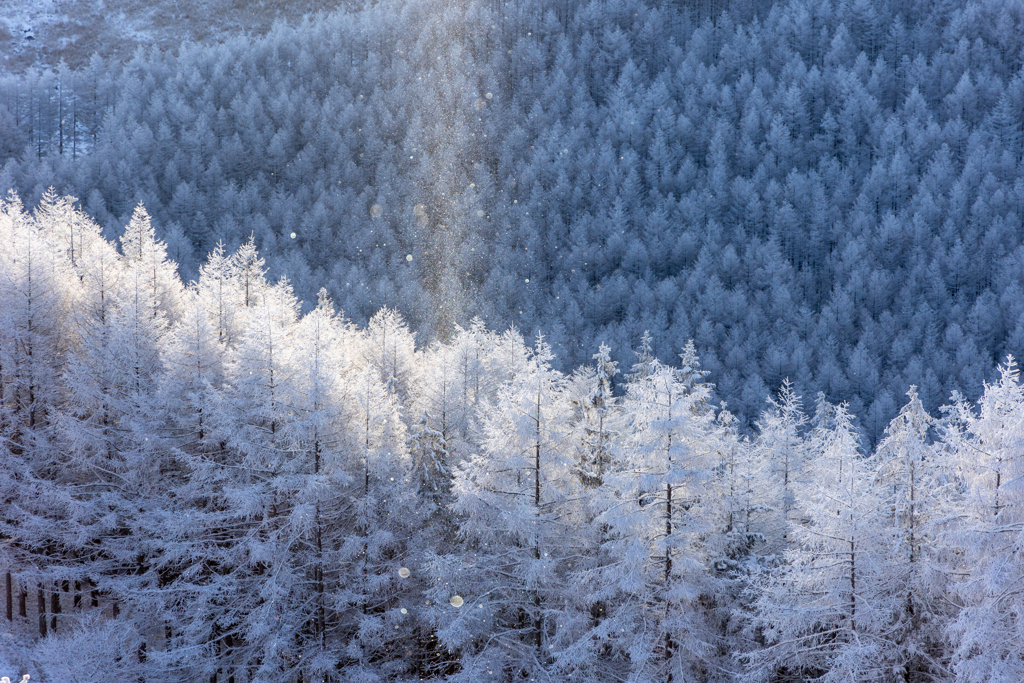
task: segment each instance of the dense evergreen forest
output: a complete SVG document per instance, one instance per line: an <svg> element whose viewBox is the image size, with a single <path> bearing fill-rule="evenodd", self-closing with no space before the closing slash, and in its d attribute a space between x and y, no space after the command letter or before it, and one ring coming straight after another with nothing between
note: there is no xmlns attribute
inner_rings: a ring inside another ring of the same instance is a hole
<svg viewBox="0 0 1024 683"><path fill-rule="evenodd" d="M0 666L48 682L529 681L1024 681L1023 390L1014 358L1024 352L1024 5L1006 0L735 0L731 2L382 0L231 38L0 74L0 190L0 289Z"/></svg>
<svg viewBox="0 0 1024 683"><path fill-rule="evenodd" d="M926 411L914 386L873 453L863 451L847 404L803 400L787 381L763 407L753 437L740 436L736 418L716 404L693 343L684 343L666 364L655 356L648 334L637 340L628 366L618 366L604 343L572 375L558 372L548 340L488 330L480 320L421 346L397 312L383 308L362 328L339 314L325 289L304 316L287 279L272 284L252 240L230 253L217 246L190 285L183 285L144 208L136 208L116 247L70 200L49 192L31 215L13 197L0 205L0 501L0 558L4 589L0 664L52 683L150 682L491 681L1020 681L1024 675L1022 555L1024 387L1010 357L975 405L955 395L937 418Z"/></svg>
<svg viewBox="0 0 1024 683"><path fill-rule="evenodd" d="M788 376L800 392L848 402L870 444L876 443L912 383L932 411L957 390L974 399L1000 358L1024 352L1022 224L1024 132L1024 11L1018 2L852 1L753 3L668 5L629 0L583 3L493 2L386 2L215 45L183 45L175 52L141 51L126 63L96 58L85 68L38 70L0 79L0 183L34 207L47 187L75 196L113 239L142 201L188 281L217 242L232 250L253 236L274 277L285 274L308 310L322 286L353 321L363 324L383 306L399 310L422 340L445 339L477 316L495 330L515 324L529 338L542 330L565 372L585 362L603 340L621 365L645 329L657 354L667 358L692 337L717 391L749 430L769 393Z"/></svg>

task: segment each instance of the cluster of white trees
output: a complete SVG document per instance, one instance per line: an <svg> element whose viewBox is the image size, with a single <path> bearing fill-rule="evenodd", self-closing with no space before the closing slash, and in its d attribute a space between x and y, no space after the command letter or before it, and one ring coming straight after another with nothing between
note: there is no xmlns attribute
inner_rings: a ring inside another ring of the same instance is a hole
<svg viewBox="0 0 1024 683"><path fill-rule="evenodd" d="M926 413L914 388L874 452L865 452L847 407L819 398L810 417L789 382L765 407L754 436L741 436L730 413L716 404L691 342L671 365L657 360L645 335L622 371L602 344L589 364L568 375L554 369L552 349L541 335L528 345L514 329L498 335L477 322L423 348L394 311L382 310L360 329L337 312L324 292L304 316L287 281L269 282L255 246L213 251L194 282L183 285L141 206L115 246L71 200L49 192L31 214L11 194L0 206L0 552L6 610L0 656L40 680L364 681L442 679L457 681L1014 681L1024 679L1024 488L1024 390L1011 357L975 406L956 395L938 418Z"/></svg>

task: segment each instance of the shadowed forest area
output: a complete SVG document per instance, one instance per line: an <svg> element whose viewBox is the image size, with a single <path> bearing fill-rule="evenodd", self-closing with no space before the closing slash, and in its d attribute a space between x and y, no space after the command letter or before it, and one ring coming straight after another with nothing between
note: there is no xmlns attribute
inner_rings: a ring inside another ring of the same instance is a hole
<svg viewBox="0 0 1024 683"><path fill-rule="evenodd" d="M627 2L455 4L385 3L274 29L267 36L139 54L124 64L97 58L81 70L31 71L0 82L0 183L33 207L48 186L77 197L113 238L143 201L188 281L219 240L232 250L253 236L275 277L286 274L308 309L322 285L353 320L364 323L384 305L399 310L423 339L443 339L476 315L498 330L514 324L528 336L543 330L566 370L584 362L603 340L620 363L645 329L665 358L692 337L721 396L749 429L770 391L788 376L803 393L848 402L870 444L877 442L911 383L932 411L956 389L973 398L1000 358L1024 350L1021 297L1022 13L1017 3L859 2L744 4L706 20L684 7Z"/></svg>

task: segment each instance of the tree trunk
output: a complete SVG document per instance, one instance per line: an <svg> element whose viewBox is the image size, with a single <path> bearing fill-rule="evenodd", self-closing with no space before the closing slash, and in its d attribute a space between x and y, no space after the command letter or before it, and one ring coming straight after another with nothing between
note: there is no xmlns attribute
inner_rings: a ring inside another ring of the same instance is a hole
<svg viewBox="0 0 1024 683"><path fill-rule="evenodd" d="M45 638L47 634L46 609L45 593L41 582L37 584L37 600L38 610L39 632L40 637Z"/></svg>
<svg viewBox="0 0 1024 683"><path fill-rule="evenodd" d="M315 571L317 598L316 635L321 648L325 647L326 616L325 609L325 588L323 564L322 523L320 506L317 502L316 511L315 530L317 555ZM314 448L315 461L314 466L314 473L319 476L320 470L321 446L318 438Z"/></svg>
<svg viewBox="0 0 1024 683"><path fill-rule="evenodd" d="M855 552L855 542L852 536L849 542L850 550L850 562L851 566L850 577L851 590L850 603L850 608L851 630L856 632L856 575Z"/></svg>
<svg viewBox="0 0 1024 683"><path fill-rule="evenodd" d="M666 502L665 525L666 539L664 577L666 597L670 586L672 566L671 537L674 531L673 524L673 491L671 483L666 483ZM672 683L671 662L673 651L673 642L670 632L666 631L665 636L665 663L668 670L667 683ZM672 436L671 431L667 437L666 457L669 474L673 469L672 457ZM673 395L670 388L668 396L668 421L671 425ZM665 602L666 614L666 621L670 617L670 604L667 598Z"/></svg>
<svg viewBox="0 0 1024 683"><path fill-rule="evenodd" d="M536 514L540 516L540 469L541 447L541 395L538 387L536 407L535 475L534 490L534 502ZM535 631L535 643L540 661L544 661L542 624L541 601L539 591L535 591L533 600L536 612L534 625ZM538 527L534 547L534 555L536 560L540 560L541 556L539 545L539 536L540 530Z"/></svg>
<svg viewBox="0 0 1024 683"><path fill-rule="evenodd" d="M52 615L51 624L51 629L53 633L56 633L58 628L58 616L61 612L60 595L58 583L55 581L53 585L53 589L51 593L51 611Z"/></svg>
<svg viewBox="0 0 1024 683"><path fill-rule="evenodd" d="M210 636L210 640L213 644L217 655L218 665L220 664L223 658L223 643L220 638L220 631L216 621L212 626ZM219 667L214 670L209 679L210 683L217 683L220 668Z"/></svg>
<svg viewBox="0 0 1024 683"><path fill-rule="evenodd" d="M227 683L235 683L234 673L230 663L234 646L234 642L230 633L225 635L224 640L227 656L227 662L229 674L228 675Z"/></svg>

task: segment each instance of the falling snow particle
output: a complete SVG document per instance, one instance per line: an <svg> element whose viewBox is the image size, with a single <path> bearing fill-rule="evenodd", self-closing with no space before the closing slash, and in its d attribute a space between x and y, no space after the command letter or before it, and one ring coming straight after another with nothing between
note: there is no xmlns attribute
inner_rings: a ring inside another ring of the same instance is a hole
<svg viewBox="0 0 1024 683"><path fill-rule="evenodd" d="M398 573L401 578L408 578L410 575L410 571L407 567L403 567L399 569Z"/></svg>
<svg viewBox="0 0 1024 683"><path fill-rule="evenodd" d="M293 232L290 234L290 238L292 239L295 239L297 236L295 232Z"/></svg>
<svg viewBox="0 0 1024 683"><path fill-rule="evenodd" d="M377 218L381 217L383 213L383 208L378 204L374 204L371 208L370 212L372 217Z"/></svg>
<svg viewBox="0 0 1024 683"><path fill-rule="evenodd" d="M493 96L491 92L487 92L485 96L485 98L489 100L493 98Z"/></svg>
<svg viewBox="0 0 1024 683"><path fill-rule="evenodd" d="M525 281L526 284L529 284L530 283L530 279L528 278L526 278Z"/></svg>
<svg viewBox="0 0 1024 683"><path fill-rule="evenodd" d="M413 260L413 256L411 254L407 254L406 259L406 261L410 262Z"/></svg>
<svg viewBox="0 0 1024 683"><path fill-rule="evenodd" d="M400 611L400 613L404 615L407 614L407 609L405 608L401 608Z"/></svg>
<svg viewBox="0 0 1024 683"><path fill-rule="evenodd" d="M465 603L462 597L458 595L453 595L450 600L450 604L454 607L459 608Z"/></svg>
<svg viewBox="0 0 1024 683"><path fill-rule="evenodd" d="M484 215L484 211L482 210L477 210L476 214L478 218L479 217L483 217Z"/></svg>

